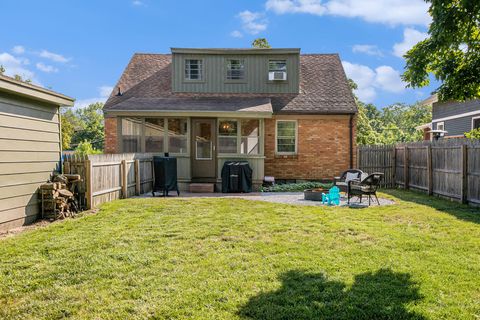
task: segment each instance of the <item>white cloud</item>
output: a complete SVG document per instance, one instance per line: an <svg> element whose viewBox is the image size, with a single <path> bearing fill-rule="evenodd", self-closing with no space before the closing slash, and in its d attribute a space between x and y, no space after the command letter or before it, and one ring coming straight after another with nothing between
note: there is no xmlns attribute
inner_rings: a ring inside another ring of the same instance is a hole
<svg viewBox="0 0 480 320"><path fill-rule="evenodd" d="M393 48L393 52L395 56L403 58L403 57L406 53L408 51L416 44L421 41L427 38L428 34L424 33L412 28L406 28L404 31L403 37L404 37L402 42L394 44Z"/></svg>
<svg viewBox="0 0 480 320"><path fill-rule="evenodd" d="M342 64L348 77L355 81L358 87L358 88L355 92L359 99L365 102L373 102L376 97L378 90L394 93L399 93L405 91L405 86L400 77L400 73L396 70L389 66L382 66L378 67L374 70L369 67L364 65L351 63L343 60Z"/></svg>
<svg viewBox="0 0 480 320"><path fill-rule="evenodd" d="M306 13L316 15L330 15L362 19L368 22L382 23L390 25L428 25L431 19L428 13L429 4L422 0L330 0L323 3L319 0L267 0L265 9L273 11L278 14L295 13Z"/></svg>
<svg viewBox="0 0 480 320"><path fill-rule="evenodd" d="M6 52L0 54L0 63L5 69L5 75L13 77L15 75L20 75L24 79L30 79L34 84L40 85L40 83L36 77L34 72L25 68L25 60L21 58L16 57Z"/></svg>
<svg viewBox="0 0 480 320"><path fill-rule="evenodd" d="M18 45L13 47L12 52L15 54L21 54L25 53L25 48L22 46Z"/></svg>
<svg viewBox="0 0 480 320"><path fill-rule="evenodd" d="M98 96L97 97L82 99L76 100L75 103L74 107L77 108L84 108L91 104L95 103L100 102L104 103L108 98L114 87L105 85L97 88L98 92Z"/></svg>
<svg viewBox="0 0 480 320"><path fill-rule="evenodd" d="M236 30L232 31L230 34L232 37L239 38L243 37L243 35L240 31Z"/></svg>
<svg viewBox="0 0 480 320"><path fill-rule="evenodd" d="M268 25L267 21L262 13L257 12L253 12L246 10L239 13L238 16L242 22L242 27L244 31L250 34L254 35L266 30Z"/></svg>
<svg viewBox="0 0 480 320"><path fill-rule="evenodd" d="M132 4L135 6L143 6L144 4L142 1L138 0L134 0L133 2L132 0Z"/></svg>
<svg viewBox="0 0 480 320"><path fill-rule="evenodd" d="M379 48L375 45L362 45L358 44L360 45L354 45L352 49L353 52L356 53L364 53L368 55L375 56L383 56L383 54Z"/></svg>
<svg viewBox="0 0 480 320"><path fill-rule="evenodd" d="M318 15L324 15L326 8L322 5L320 0L268 0L265 5L267 10L271 10L278 14L293 13L306 13Z"/></svg>
<svg viewBox="0 0 480 320"><path fill-rule="evenodd" d="M60 54L50 52L46 50L43 50L37 54L40 56L40 57L48 59L52 61L61 63L65 63L71 60L71 58L67 58Z"/></svg>
<svg viewBox="0 0 480 320"><path fill-rule="evenodd" d="M59 71L58 68L55 67L50 65L47 65L41 62L38 62L36 65L37 69L44 72L49 73L55 72L55 73Z"/></svg>

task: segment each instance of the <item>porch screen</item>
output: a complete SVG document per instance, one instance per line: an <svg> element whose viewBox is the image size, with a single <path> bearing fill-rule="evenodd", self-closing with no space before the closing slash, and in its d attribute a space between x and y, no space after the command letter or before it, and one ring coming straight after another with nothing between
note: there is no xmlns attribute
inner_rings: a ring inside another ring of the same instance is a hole
<svg viewBox="0 0 480 320"><path fill-rule="evenodd" d="M169 118L168 121L168 139L169 143L168 149L170 153L187 153L187 119L179 119Z"/></svg>
<svg viewBox="0 0 480 320"><path fill-rule="evenodd" d="M164 118L145 118L145 151L155 153L163 153L164 151Z"/></svg>
<svg viewBox="0 0 480 320"><path fill-rule="evenodd" d="M142 122L142 118L122 118L122 151L128 153L133 152L141 152L141 140Z"/></svg>
<svg viewBox="0 0 480 320"><path fill-rule="evenodd" d="M219 122L219 142L218 153L237 153L237 147L238 129L237 120L223 120Z"/></svg>
<svg viewBox="0 0 480 320"><path fill-rule="evenodd" d="M259 154L259 120L253 119L248 120L241 120L240 126L241 126L241 146L240 154L248 154L250 155L255 154Z"/></svg>

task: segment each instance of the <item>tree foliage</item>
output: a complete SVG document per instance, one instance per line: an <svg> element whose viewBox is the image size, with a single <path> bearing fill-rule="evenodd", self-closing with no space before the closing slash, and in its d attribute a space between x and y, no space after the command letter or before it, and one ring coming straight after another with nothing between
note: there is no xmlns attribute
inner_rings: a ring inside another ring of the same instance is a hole
<svg viewBox="0 0 480 320"><path fill-rule="evenodd" d="M475 128L477 129L473 129L469 132L466 132L465 135L466 138L471 139L480 140L480 128Z"/></svg>
<svg viewBox="0 0 480 320"><path fill-rule="evenodd" d="M91 143L93 149L99 150L103 150L104 142L104 128L103 103L98 102L89 105L88 107L72 111L70 108L62 113L62 132L63 138L62 143L65 150L74 149L81 143L85 141Z"/></svg>
<svg viewBox="0 0 480 320"><path fill-rule="evenodd" d="M96 154L100 154L103 152L100 150L95 149L89 141L83 141L82 143L81 141L75 149L75 154L83 156L84 155Z"/></svg>
<svg viewBox="0 0 480 320"><path fill-rule="evenodd" d="M271 48L271 47L267 39L265 38L258 38L254 40L253 39L252 46L254 48Z"/></svg>
<svg viewBox="0 0 480 320"><path fill-rule="evenodd" d="M437 80L441 80L442 83L438 89L440 100L462 100L480 98L480 0L425 0L431 3L429 12L433 19L428 31L429 37L415 45L405 56L406 60L406 70L402 77L411 87L422 87L428 85L430 72Z"/></svg>

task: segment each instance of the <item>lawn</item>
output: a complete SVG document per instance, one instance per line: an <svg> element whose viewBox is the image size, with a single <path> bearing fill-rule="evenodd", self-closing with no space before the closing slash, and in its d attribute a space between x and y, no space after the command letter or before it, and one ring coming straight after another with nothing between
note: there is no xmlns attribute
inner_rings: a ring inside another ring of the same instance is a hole
<svg viewBox="0 0 480 320"><path fill-rule="evenodd" d="M74 318L105 319L149 318L156 319L480 319L480 210L410 192L391 191L388 196L395 199L396 205L363 209L303 207L234 199L130 199L104 204L99 212L0 240L0 319Z"/></svg>

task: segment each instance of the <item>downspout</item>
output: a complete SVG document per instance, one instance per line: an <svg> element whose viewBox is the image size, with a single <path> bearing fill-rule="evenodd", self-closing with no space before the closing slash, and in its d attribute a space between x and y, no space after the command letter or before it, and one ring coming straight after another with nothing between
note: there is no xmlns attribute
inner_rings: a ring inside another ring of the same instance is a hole
<svg viewBox="0 0 480 320"><path fill-rule="evenodd" d="M353 121L354 115L352 114L350 115L349 124L349 145L350 163L350 168L353 168Z"/></svg>

